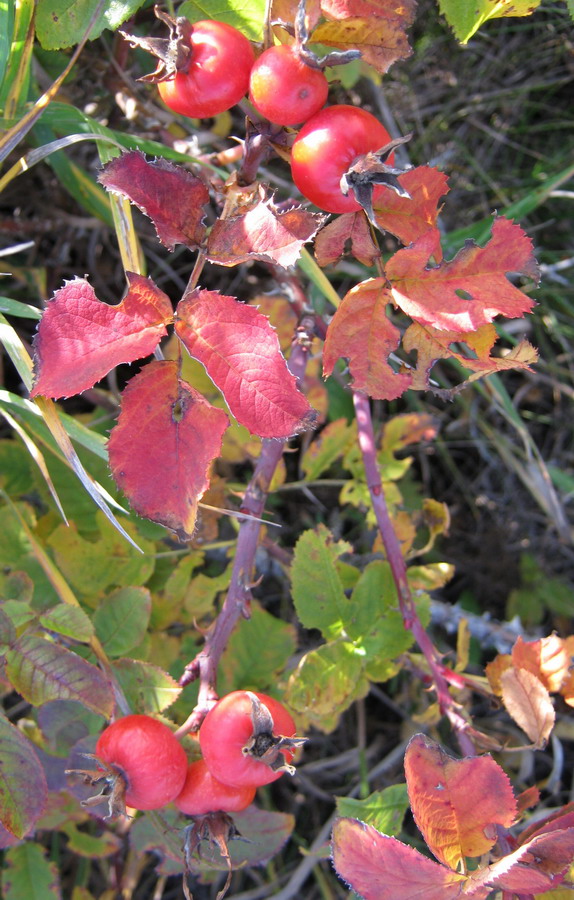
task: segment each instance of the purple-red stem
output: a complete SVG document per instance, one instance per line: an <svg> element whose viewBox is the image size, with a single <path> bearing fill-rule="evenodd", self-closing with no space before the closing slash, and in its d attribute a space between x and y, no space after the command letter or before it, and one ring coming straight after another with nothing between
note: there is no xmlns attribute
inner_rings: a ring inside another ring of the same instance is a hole
<svg viewBox="0 0 574 900"><path fill-rule="evenodd" d="M260 522L249 519L241 522L229 589L220 612L207 634L203 648L186 668L179 682L183 687L198 678L200 682L198 700L196 706L188 720L178 729L177 736L197 730L209 710L217 699L216 685L219 660L240 617L248 617L255 557L261 526ZM241 512L260 518L263 512L271 480L284 451L285 441L265 438L254 472L244 496ZM288 364L291 372L300 382L304 374L310 346L302 327L299 333L303 336L294 343Z"/></svg>
<svg viewBox="0 0 574 900"><path fill-rule="evenodd" d="M447 716L456 734L462 753L467 756L474 756L476 752L473 742L467 732L468 724L459 711L449 691L448 684L456 674L444 666L439 654L419 619L408 582L406 565L397 536L389 515L376 456L376 448L369 399L363 392L353 391L353 398L358 427L358 436L371 500L397 591L399 604L405 627L411 631L429 665L441 713Z"/></svg>

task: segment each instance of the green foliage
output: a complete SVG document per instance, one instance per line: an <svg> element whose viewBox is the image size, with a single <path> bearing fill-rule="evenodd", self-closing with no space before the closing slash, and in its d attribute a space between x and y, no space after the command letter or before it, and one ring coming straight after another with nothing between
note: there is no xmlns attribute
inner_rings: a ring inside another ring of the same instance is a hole
<svg viewBox="0 0 574 900"><path fill-rule="evenodd" d="M99 0L75 0L71 3L67 0L46 0L38 6L36 22L37 37L44 49L51 50L70 47L78 43L85 36L88 24L98 8ZM143 0L116 0L111 4L105 3L89 33L91 40L97 39L106 28L115 30L121 25L143 5Z"/></svg>
<svg viewBox="0 0 574 900"><path fill-rule="evenodd" d="M6 851L5 869L2 875L2 895L5 900L21 900L24 896L30 900L58 900L61 896L59 875L56 864L47 860L43 850L38 844L27 842L11 848Z"/></svg>
<svg viewBox="0 0 574 900"><path fill-rule="evenodd" d="M358 819L371 825L382 833L391 836L398 836L401 831L404 817L409 805L407 790L406 784L396 784L388 787L381 791L377 791L362 800L345 797L337 797L337 811L339 815Z"/></svg>
<svg viewBox="0 0 574 900"><path fill-rule="evenodd" d="M262 34L262 25L265 8L264 0L185 0L178 9L178 14L186 16L192 23L205 19L215 19L231 25L239 30L252 40L261 40Z"/></svg>
<svg viewBox="0 0 574 900"><path fill-rule="evenodd" d="M462 43L467 43L470 39L485 23L494 18L509 16L528 16L539 6L541 0L503 0L497 3L493 3L489 0L446 0L439 0L440 8L454 32L458 40Z"/></svg>

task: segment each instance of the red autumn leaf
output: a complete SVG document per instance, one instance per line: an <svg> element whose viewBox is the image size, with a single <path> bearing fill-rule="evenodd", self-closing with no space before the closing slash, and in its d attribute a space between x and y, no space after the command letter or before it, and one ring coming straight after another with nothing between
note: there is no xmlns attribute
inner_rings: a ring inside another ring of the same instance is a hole
<svg viewBox="0 0 574 900"><path fill-rule="evenodd" d="M405 27L412 23L416 8L416 0L404 0L399 5L393 0L321 0L321 8L323 13L327 18L342 19L356 16L370 18L368 17L382 18L394 20L399 19L403 22Z"/></svg>
<svg viewBox="0 0 574 900"><path fill-rule="evenodd" d="M389 190L374 195L373 208L376 222L381 229L390 232L405 244L409 244L415 241L436 224L440 210L439 201L448 193L447 176L434 167L422 166L413 169L398 177L398 181L409 193L411 198L401 197L393 191Z"/></svg>
<svg viewBox="0 0 574 900"><path fill-rule="evenodd" d="M343 880L365 900L448 900L454 900L463 896L462 888L467 878L432 861L417 851L394 838L382 834L373 827L354 819L342 818L336 821L333 829L332 852L335 869ZM489 892L488 888L480 895L474 895L476 900L486 898Z"/></svg>
<svg viewBox="0 0 574 900"><path fill-rule="evenodd" d="M209 376L223 394L231 412L239 422L253 433L266 438L286 438L309 427L314 420L314 413L303 394L298 390L295 379L289 371L279 346L277 335L267 319L253 307L240 302L235 298L206 290L196 289L178 304L175 330L191 356L203 364Z"/></svg>
<svg viewBox="0 0 574 900"><path fill-rule="evenodd" d="M320 230L315 240L314 247L317 263L322 267L338 262L345 252L348 244L350 254L363 264L369 267L375 265L376 260L381 256L380 250L373 239L371 228L363 210L355 213L346 213L338 216Z"/></svg>
<svg viewBox="0 0 574 900"><path fill-rule="evenodd" d="M568 674L570 666L570 655L563 639L554 634L535 641L526 642L519 636L512 649L512 660L515 667L526 669L538 678L549 692L558 692Z"/></svg>
<svg viewBox="0 0 574 900"><path fill-rule="evenodd" d="M201 245L205 234L203 206L209 201L209 193L203 182L191 172L164 159L148 162L142 152L134 150L124 153L107 164L99 175L99 182L107 189L126 197L153 221L159 240L171 251L178 242L194 250Z"/></svg>
<svg viewBox="0 0 574 900"><path fill-rule="evenodd" d="M338 358L342 356L348 358L355 389L364 391L374 398L391 400L401 396L410 386L412 376L402 373L396 373L387 361L389 356L399 345L400 333L387 317L387 306L392 299L384 278L376 278L360 283L345 296L329 326L324 348L323 363L325 377L331 374Z"/></svg>
<svg viewBox="0 0 574 900"><path fill-rule="evenodd" d="M300 207L296 207L283 211L277 209L270 199L260 201L245 213L216 221L209 235L207 253L209 260L222 266L234 266L244 262L259 260L273 263L286 268L295 264L300 256L302 246L314 236L324 219L321 215L308 212Z"/></svg>
<svg viewBox="0 0 574 900"><path fill-rule="evenodd" d="M538 353L527 340L522 341L505 355L498 357L489 355L499 336L493 323L482 326L475 331L465 334L452 331L443 331L414 322L406 331L403 337L403 349L408 352L416 349L417 357L417 365L413 371L411 389L422 390L434 389L431 380L431 371L435 363L440 359L452 359L457 361L465 368L471 370L472 374L460 384L451 389L450 394L454 394L473 381L490 374L510 369L529 369L538 359ZM470 353L462 352L461 343L470 349Z"/></svg>
<svg viewBox="0 0 574 900"><path fill-rule="evenodd" d="M544 748L555 722L555 711L549 694L542 681L529 671L523 668L517 668L511 667L502 673L501 677L502 695L503 702L508 712L527 735L537 748Z"/></svg>
<svg viewBox="0 0 574 900"><path fill-rule="evenodd" d="M414 818L430 849L440 861L454 869L467 857L478 857L492 848L497 840L496 825L510 826L516 817L516 802L508 777L490 756L466 758L459 760L452 758L435 742L421 734L412 737L405 754L405 772L410 803Z"/></svg>
<svg viewBox="0 0 574 900"><path fill-rule="evenodd" d="M510 318L519 317L531 310L534 301L508 281L507 274L514 272L520 272L537 280L537 268L532 253L532 243L520 227L506 218L496 218L493 223L491 240L482 248L470 241L452 260L433 265L428 263L430 258L441 259L440 236L437 229L430 229L410 247L397 251L386 266L386 274L392 286L393 300L406 314L419 323L441 330L468 333L491 321L500 314Z"/></svg>
<svg viewBox="0 0 574 900"><path fill-rule="evenodd" d="M574 803L571 802L552 813L542 820L538 820L521 832L519 838L519 845L526 844L535 837L540 835L574 828Z"/></svg>
<svg viewBox="0 0 574 900"><path fill-rule="evenodd" d="M522 894L544 893L560 885L574 858L574 828L567 829L537 836L521 846L515 851L482 870L478 870L469 880L477 884L487 884L492 888Z"/></svg>
<svg viewBox="0 0 574 900"><path fill-rule="evenodd" d="M310 39L312 43L319 43L342 50L358 49L361 53L362 59L383 75L396 60L408 58L412 53L405 30L407 24L402 17L388 18L362 17L354 16L321 23L314 30Z"/></svg>
<svg viewBox="0 0 574 900"><path fill-rule="evenodd" d="M173 321L173 310L169 298L148 278L128 272L129 292L118 306L111 306L97 299L92 286L84 279L76 278L57 291L44 312L34 342L35 383L31 393L32 397L39 395L55 398L72 395L90 388L116 366L150 355L166 332L165 325Z"/></svg>
<svg viewBox="0 0 574 900"><path fill-rule="evenodd" d="M202 396L178 376L178 364L172 361L153 361L129 382L122 395L122 409L116 425L112 430L108 446L111 470L114 478L136 512L173 530L182 541L189 540L194 530L198 502L209 486L208 468L220 452L223 433L229 424L227 415L207 402Z"/></svg>

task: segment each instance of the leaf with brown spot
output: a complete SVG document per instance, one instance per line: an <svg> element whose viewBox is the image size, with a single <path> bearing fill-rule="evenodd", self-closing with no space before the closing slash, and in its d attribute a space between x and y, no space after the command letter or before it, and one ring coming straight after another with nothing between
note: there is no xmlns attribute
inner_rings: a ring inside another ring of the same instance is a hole
<svg viewBox="0 0 574 900"><path fill-rule="evenodd" d="M502 697L502 686L501 677L503 673L513 666L511 654L498 654L493 660L486 665L485 672L491 689L496 696Z"/></svg>
<svg viewBox="0 0 574 900"><path fill-rule="evenodd" d="M310 40L314 43L319 43L342 50L358 49L361 53L362 59L383 75L392 64L398 60L408 58L412 52L406 35L404 23L400 18L390 19L352 16L319 24L312 34Z"/></svg>
<svg viewBox="0 0 574 900"><path fill-rule="evenodd" d="M528 736L536 748L544 748L555 722L555 713L549 693L540 679L525 669L512 667L501 674L502 696L503 702L510 715Z"/></svg>
<svg viewBox="0 0 574 900"><path fill-rule="evenodd" d="M440 862L456 870L465 857L477 857L489 851L497 841L497 825L510 826L516 817L516 802L509 779L497 763L489 756L463 758L458 760L451 757L436 743L420 733L412 738L405 753L405 772L411 809L416 823L431 850Z"/></svg>
<svg viewBox="0 0 574 900"><path fill-rule="evenodd" d="M137 513L171 529L184 541L191 538L195 525L198 503L209 485L209 466L220 453L223 434L229 423L226 413L212 406L195 390L178 376L178 364L171 361L153 361L129 382L122 395L122 409L116 425L112 431L108 447L113 477Z"/></svg>
<svg viewBox="0 0 574 900"><path fill-rule="evenodd" d="M203 242L206 230L203 223L204 213L203 207L209 202L209 193L204 183L193 173L164 159L148 162L142 152L136 150L125 153L109 162L100 173L98 180L108 190L126 197L153 221L159 239L169 250L173 250L176 244L183 244L191 249L197 249Z"/></svg>

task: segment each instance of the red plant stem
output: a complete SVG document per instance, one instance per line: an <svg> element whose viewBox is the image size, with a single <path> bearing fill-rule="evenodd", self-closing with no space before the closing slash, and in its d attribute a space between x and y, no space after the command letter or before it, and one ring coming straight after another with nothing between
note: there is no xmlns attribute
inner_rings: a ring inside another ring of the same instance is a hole
<svg viewBox="0 0 574 900"><path fill-rule="evenodd" d="M229 589L220 612L207 634L203 648L186 667L179 683L184 686L199 678L200 682L198 701L188 720L175 732L178 737L188 732L198 730L203 719L218 697L216 690L218 663L229 639L240 617L249 617L252 581L255 557L261 526L260 522L249 519L241 522ZM244 497L241 512L257 517L262 515L272 477L284 451L285 441L264 438L261 451ZM310 341L304 326L311 324L302 322L287 365L299 382L304 374L309 352Z"/></svg>
<svg viewBox="0 0 574 900"><path fill-rule="evenodd" d="M376 448L369 399L365 393L353 391L353 400L357 419L359 443L371 500L397 591L399 604L405 627L410 630L426 659L430 669L441 713L447 716L456 734L462 752L468 756L474 756L476 752L472 741L467 732L468 724L459 711L448 689L448 684L456 674L445 667L438 652L419 619L408 582L406 565L397 536L389 515L376 456Z"/></svg>

